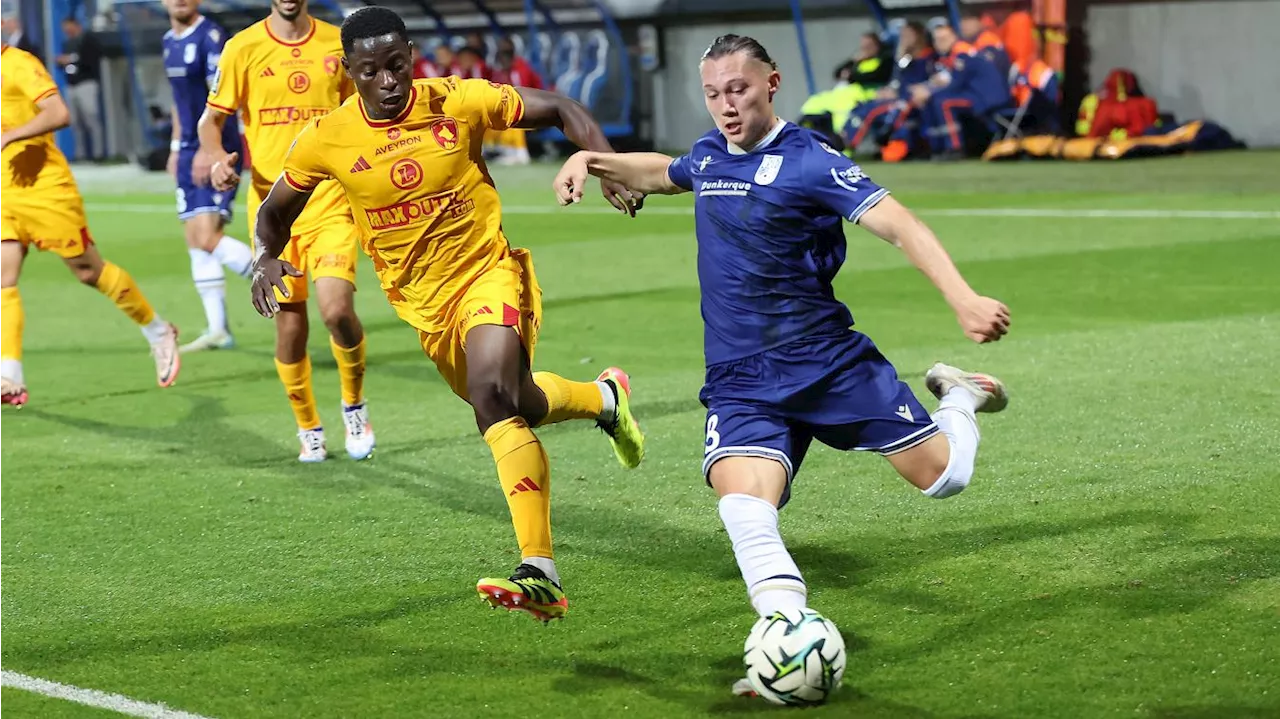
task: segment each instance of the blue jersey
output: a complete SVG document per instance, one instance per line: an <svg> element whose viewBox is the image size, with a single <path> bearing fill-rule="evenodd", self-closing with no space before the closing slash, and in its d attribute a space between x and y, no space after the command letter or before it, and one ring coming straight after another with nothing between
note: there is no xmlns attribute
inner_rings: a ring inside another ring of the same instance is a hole
<svg viewBox="0 0 1280 719"><path fill-rule="evenodd" d="M844 262L847 246L842 222L854 222L889 193L866 177L858 166L826 144L818 134L783 121L750 153L731 146L717 129L697 140L690 153L674 160L667 171L674 185L694 192L705 358L708 366L744 358L820 333L847 331L854 321L849 309L835 297L832 282Z"/></svg>
<svg viewBox="0 0 1280 719"><path fill-rule="evenodd" d="M196 22L181 34L176 34L171 30L165 33L163 40L163 51L166 74L171 86L175 110L181 130L181 150L193 150L198 148L197 124L205 108L210 84L217 72L220 55L226 40L226 31L210 20L201 16ZM224 125L223 142L224 148L238 149L240 144L238 124L233 116Z"/></svg>

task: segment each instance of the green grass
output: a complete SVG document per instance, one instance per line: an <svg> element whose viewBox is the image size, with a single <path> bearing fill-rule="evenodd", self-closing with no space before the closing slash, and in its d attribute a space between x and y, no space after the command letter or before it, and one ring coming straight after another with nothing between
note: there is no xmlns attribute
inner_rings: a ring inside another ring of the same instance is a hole
<svg viewBox="0 0 1280 719"><path fill-rule="evenodd" d="M650 438L645 466L621 472L603 438L584 424L541 431L553 463L557 559L573 602L568 620L552 626L485 610L472 589L479 575L510 570L517 558L505 502L467 406L454 398L384 301L364 261L358 303L369 334L368 396L380 446L373 462L298 466L292 422L271 362L272 326L252 313L243 283L230 281L239 351L190 356L174 389L157 391L143 339L108 302L76 284L52 256L31 256L22 278L30 407L3 415L4 668L218 717L699 716L770 711L728 695L752 615L711 495L699 477L704 416L696 398L702 372L693 240L688 198L653 199L655 213L632 220L573 209L505 218L513 241L533 248L547 303L537 365L580 378L616 362L632 372L636 410ZM814 449L803 470L782 528L811 587L811 603L843 628L850 651L844 690L809 717L1272 717L1280 713L1280 391L1274 379L1280 350L1280 222L1266 219L1128 219L929 216L928 209L998 207L1280 211L1276 153L1226 153L1148 162L868 167L933 225L975 287L1011 305L1013 334L992 347L968 344L935 291L889 247L851 227L850 257L836 289L922 397L921 373L936 359L993 372L1009 382L1014 400L1006 414L984 418L978 473L966 494L941 503L923 498L875 457ZM161 177L118 191L87 181L91 223L104 254L130 270L161 311L193 334L203 322L176 221ZM517 209L548 203L548 168L499 173L506 204ZM5 716L104 716L102 712L5 689ZM325 338L316 332L311 343L324 420L338 429L338 385Z"/></svg>

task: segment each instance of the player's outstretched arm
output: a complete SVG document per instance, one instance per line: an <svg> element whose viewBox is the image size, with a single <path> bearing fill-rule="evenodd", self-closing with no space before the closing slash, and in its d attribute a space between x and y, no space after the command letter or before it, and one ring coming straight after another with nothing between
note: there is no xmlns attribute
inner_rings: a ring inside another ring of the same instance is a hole
<svg viewBox="0 0 1280 719"><path fill-rule="evenodd" d="M581 151L568 158L552 183L560 205L566 205L580 201L588 174L599 177L604 181L611 181L645 194L676 194L686 191L671 180L668 169L673 161L672 157L659 153L648 152L626 153L600 153L588 151Z"/></svg>
<svg viewBox="0 0 1280 719"><path fill-rule="evenodd" d="M613 153L613 149L600 126L584 105L560 94L529 88L519 88L518 92L524 104L524 112L516 127L527 129L559 128L569 140L582 149L602 153ZM604 196L614 207L633 216L642 205L643 197L635 187L602 178L601 185Z"/></svg>
<svg viewBox="0 0 1280 719"><path fill-rule="evenodd" d="M1009 309L997 300L979 295L968 285L935 235L925 224L891 196L886 196L861 215L858 222L870 232L900 248L912 263L937 287L956 314L959 324L970 339L980 343L997 341L1008 332L1010 321Z"/></svg>
<svg viewBox="0 0 1280 719"><path fill-rule="evenodd" d="M55 93L36 103L39 110L38 114L29 121L4 133L0 137L0 143L6 148L10 143L35 137L67 127L70 122L69 110L60 96Z"/></svg>
<svg viewBox="0 0 1280 719"><path fill-rule="evenodd" d="M238 153L227 153L222 144L223 127L230 115L207 106L202 114L197 126L197 131L200 147L193 161L192 178L198 183L203 184L203 178L207 177L216 191L228 191L241 180L235 169Z"/></svg>
<svg viewBox="0 0 1280 719"><path fill-rule="evenodd" d="M292 226L312 195L312 191L303 191L293 188L282 175L275 183L259 209L256 222L254 243L255 253L252 267L251 294L254 307L262 316L270 318L280 309L274 289L278 288L285 298L290 297L282 279L286 275L298 277L304 274L289 263L278 258L290 239Z"/></svg>

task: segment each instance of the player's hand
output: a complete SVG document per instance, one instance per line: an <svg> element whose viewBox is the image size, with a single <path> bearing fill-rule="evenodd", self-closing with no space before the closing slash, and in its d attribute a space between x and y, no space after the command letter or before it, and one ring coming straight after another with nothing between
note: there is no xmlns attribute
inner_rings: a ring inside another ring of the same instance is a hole
<svg viewBox="0 0 1280 719"><path fill-rule="evenodd" d="M274 290L278 288L282 296L288 299L290 295L283 279L286 275L293 277L302 277L303 273L287 262L264 254L255 258L252 266L251 295L254 308L263 316L269 318L273 317L280 309Z"/></svg>
<svg viewBox="0 0 1280 719"><path fill-rule="evenodd" d="M553 180L553 189L556 194L558 203L563 207L581 201L588 174L588 169L585 155L580 152L571 156L564 164Z"/></svg>
<svg viewBox="0 0 1280 719"><path fill-rule="evenodd" d="M178 159L179 152L170 151L166 164L166 172L172 177L176 178Z"/></svg>
<svg viewBox="0 0 1280 719"><path fill-rule="evenodd" d="M606 200L614 207L620 211L626 213L631 217L635 216L636 212L643 207L644 193L634 192L622 185L602 178L600 182L602 192Z"/></svg>
<svg viewBox="0 0 1280 719"><path fill-rule="evenodd" d="M228 191L238 184L240 180L239 174L236 170L235 165L238 160L238 153L233 152L212 163L209 176L214 189L220 192Z"/></svg>
<svg viewBox="0 0 1280 719"><path fill-rule="evenodd" d="M1009 310L1005 305L997 300L975 294L970 298L958 304L955 309L958 321L967 337L976 342L983 343L998 341L1008 332L1011 322Z"/></svg>

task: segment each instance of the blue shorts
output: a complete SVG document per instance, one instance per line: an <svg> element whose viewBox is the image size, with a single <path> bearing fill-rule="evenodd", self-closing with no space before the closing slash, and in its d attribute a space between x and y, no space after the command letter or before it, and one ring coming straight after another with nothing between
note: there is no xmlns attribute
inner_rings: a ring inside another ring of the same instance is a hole
<svg viewBox="0 0 1280 719"><path fill-rule="evenodd" d="M219 212L225 223L230 221L238 187L234 187L226 192L218 192L210 185L199 186L192 180L192 163L197 150L193 149L184 149L179 152L177 171L176 205L179 219L184 221L200 214ZM242 169L240 160L237 164L237 173Z"/></svg>
<svg viewBox="0 0 1280 719"><path fill-rule="evenodd" d="M836 449L870 451L885 455L901 452L926 441L940 430L890 363L867 336L849 329L838 334L811 336L753 356L708 367L700 399L708 409L703 474L708 477L713 463L727 456L754 456L776 460L786 469L788 484L780 505L789 500L790 486L813 439Z"/></svg>

